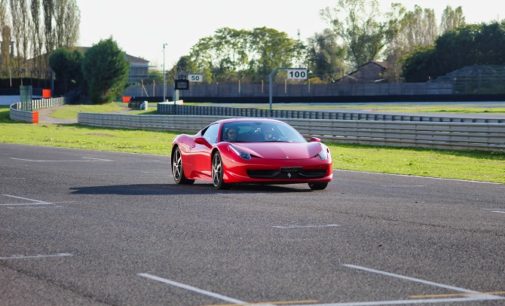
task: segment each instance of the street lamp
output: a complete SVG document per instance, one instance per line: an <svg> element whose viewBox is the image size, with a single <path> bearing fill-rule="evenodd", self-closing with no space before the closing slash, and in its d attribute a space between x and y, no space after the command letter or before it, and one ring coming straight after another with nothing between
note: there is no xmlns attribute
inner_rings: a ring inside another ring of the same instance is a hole
<svg viewBox="0 0 505 306"><path fill-rule="evenodd" d="M167 43L163 43L163 66L162 70L163 76L163 98L162 102L165 102L166 96L166 82L165 65L165 48L167 45Z"/></svg>

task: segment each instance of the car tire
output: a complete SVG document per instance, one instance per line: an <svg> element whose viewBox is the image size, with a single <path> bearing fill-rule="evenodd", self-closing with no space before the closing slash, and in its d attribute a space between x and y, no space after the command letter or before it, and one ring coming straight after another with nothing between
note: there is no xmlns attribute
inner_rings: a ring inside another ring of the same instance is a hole
<svg viewBox="0 0 505 306"><path fill-rule="evenodd" d="M229 185L226 184L223 179L223 170L224 172L222 160L219 152L215 152L212 156L212 182L214 187L219 190L225 189L229 189Z"/></svg>
<svg viewBox="0 0 505 306"><path fill-rule="evenodd" d="M309 186L311 190L323 190L328 186L328 182L325 182L321 183L308 183L308 187Z"/></svg>
<svg viewBox="0 0 505 306"><path fill-rule="evenodd" d="M182 155L180 149L176 147L172 155L172 173L174 180L176 184L193 184L194 180L187 179L184 172L183 164L182 159Z"/></svg>

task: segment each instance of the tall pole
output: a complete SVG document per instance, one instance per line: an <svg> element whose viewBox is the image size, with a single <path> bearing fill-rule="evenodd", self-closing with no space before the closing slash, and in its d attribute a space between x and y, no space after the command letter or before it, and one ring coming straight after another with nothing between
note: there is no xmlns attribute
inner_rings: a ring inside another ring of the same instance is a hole
<svg viewBox="0 0 505 306"><path fill-rule="evenodd" d="M165 102L166 96L166 81L165 64L165 48L167 45L167 43L163 43L163 66L162 70L163 76L163 98L162 102Z"/></svg>

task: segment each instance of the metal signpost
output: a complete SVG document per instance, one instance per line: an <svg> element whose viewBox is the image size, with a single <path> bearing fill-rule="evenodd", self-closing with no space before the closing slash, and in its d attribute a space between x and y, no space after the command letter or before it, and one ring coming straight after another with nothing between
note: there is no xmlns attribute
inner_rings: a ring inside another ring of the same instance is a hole
<svg viewBox="0 0 505 306"><path fill-rule="evenodd" d="M162 102L165 102L166 96L166 81L165 64L165 48L167 45L167 43L163 43L163 67L162 71L163 75L163 97Z"/></svg>
<svg viewBox="0 0 505 306"><path fill-rule="evenodd" d="M273 78L277 73L280 70L287 71L287 79L298 80L306 80L308 76L308 69L306 68L275 68L269 75L269 103L270 115L272 114L273 90Z"/></svg>

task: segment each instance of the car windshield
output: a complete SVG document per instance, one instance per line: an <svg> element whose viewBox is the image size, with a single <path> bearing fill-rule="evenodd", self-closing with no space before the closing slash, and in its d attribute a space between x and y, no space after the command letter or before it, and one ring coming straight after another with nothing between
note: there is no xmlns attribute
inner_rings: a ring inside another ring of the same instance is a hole
<svg viewBox="0 0 505 306"><path fill-rule="evenodd" d="M240 122L234 122L224 123L221 132L221 140L229 142L243 142L247 143L256 142L285 142L294 143L307 142L294 128L285 123L272 121L242 121Z"/></svg>

